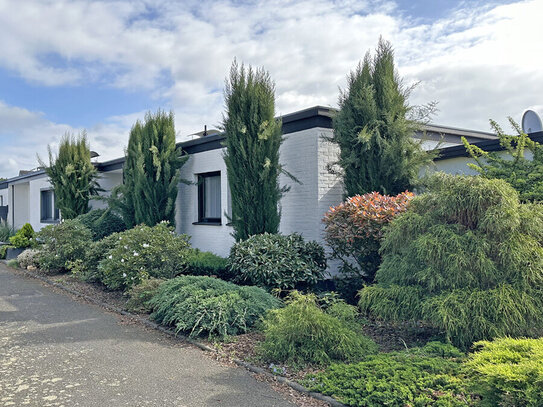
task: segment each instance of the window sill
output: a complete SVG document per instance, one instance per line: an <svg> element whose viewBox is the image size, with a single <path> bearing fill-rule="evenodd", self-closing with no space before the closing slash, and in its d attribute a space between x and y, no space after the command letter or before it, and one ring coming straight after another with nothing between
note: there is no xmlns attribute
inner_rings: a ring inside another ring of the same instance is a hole
<svg viewBox="0 0 543 407"><path fill-rule="evenodd" d="M41 219L40 222L41 223L53 224L57 224L60 223L60 220L45 219Z"/></svg>
<svg viewBox="0 0 543 407"><path fill-rule="evenodd" d="M196 225L200 225L217 226L222 226L222 223L220 222L194 222L191 224Z"/></svg>

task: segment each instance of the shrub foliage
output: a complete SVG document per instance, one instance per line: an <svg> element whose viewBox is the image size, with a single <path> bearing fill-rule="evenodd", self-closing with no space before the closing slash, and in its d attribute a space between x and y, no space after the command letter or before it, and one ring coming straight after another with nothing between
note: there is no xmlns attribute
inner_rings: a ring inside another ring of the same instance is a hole
<svg viewBox="0 0 543 407"><path fill-rule="evenodd" d="M153 310L151 317L164 325L173 325L177 331L187 333L191 336L206 334L211 337L225 338L229 336L248 332L264 314L267 310L278 307L281 302L259 287L239 286L212 277L200 276L181 276L163 283L156 294L149 303Z"/></svg>
<svg viewBox="0 0 543 407"><path fill-rule="evenodd" d="M56 225L50 225L40 230L37 235L37 240L43 243L39 250L40 250L38 261L42 270L47 271L69 271L73 262L84 261L87 250L91 243L92 239L92 235L89 229L84 226L77 220L71 219Z"/></svg>
<svg viewBox="0 0 543 407"><path fill-rule="evenodd" d="M272 361L286 362L296 364L312 363L322 365L335 361L357 361L370 354L376 352L377 346L372 340L364 336L361 332L360 326L356 327L352 324L351 314L344 307L355 308L345 304L340 311L337 307L332 306L326 309L335 311L335 313L328 313L321 309L317 304L315 296L311 294L305 295L294 292L289 297L284 308L270 311L264 320L264 328L265 340L261 345L261 351L264 357Z"/></svg>
<svg viewBox="0 0 543 407"><path fill-rule="evenodd" d="M29 223L25 223L20 230L16 232L13 236L9 237L9 241L14 247L19 248L27 248L31 246L33 242L32 240L34 237L35 233L32 227Z"/></svg>
<svg viewBox="0 0 543 407"><path fill-rule="evenodd" d="M244 240L255 234L268 233L277 233L280 221L279 200L286 189L279 186L279 176L283 171L279 161L279 150L282 140L281 121L275 119L275 85L268 72L263 69L255 69L240 66L234 60L224 92L226 112L222 125L226 135L225 147L227 147L224 157L232 200L232 209L231 222L234 230L233 235L236 241Z"/></svg>
<svg viewBox="0 0 543 407"><path fill-rule="evenodd" d="M97 241L102 239L105 237L117 232L121 232L125 230L126 226L123 220L109 210L103 209L94 209L85 214L77 216L77 219L90 230L93 236L93 240Z"/></svg>
<svg viewBox="0 0 543 407"><path fill-rule="evenodd" d="M91 154L85 131L83 133L77 136L73 136L66 134L61 141L59 148L58 155L54 158L50 147L48 147L49 159L49 166L40 160L40 165L46 168L46 172L54 189L56 206L59 208L64 219L72 219L89 211L89 201L93 195L97 195L100 190L98 182L98 173L91 161Z"/></svg>
<svg viewBox="0 0 543 407"><path fill-rule="evenodd" d="M158 292L160 285L165 281L161 279L150 278L141 281L140 283L131 287L128 292L129 299L126 304L127 311L149 313L153 310L149 303L149 302Z"/></svg>
<svg viewBox="0 0 543 407"><path fill-rule="evenodd" d="M492 342L482 341L475 344L476 352L470 355L467 365L472 375L476 391L483 395L482 405L510 407L522 406L531 407L541 406L543 401L543 338L535 339L524 339L500 338Z"/></svg>
<svg viewBox="0 0 543 407"><path fill-rule="evenodd" d="M101 260L98 267L102 277L102 281L108 288L116 290L120 289L124 290L150 277L161 278L173 278L187 269L186 260L190 247L187 235L177 235L167 222L162 222L152 227L144 225L137 226L132 229L116 234L115 245L108 251L107 256Z"/></svg>
<svg viewBox="0 0 543 407"><path fill-rule="evenodd" d="M316 241L305 242L300 234L283 235L263 233L265 234L255 235L244 241L235 244L231 249L229 260L230 267L239 282L265 287L269 289L273 288L288 289L306 287L314 284L321 279L326 268L326 260L324 250Z"/></svg>
<svg viewBox="0 0 543 407"><path fill-rule="evenodd" d="M411 192L405 192L395 196L382 195L377 192L360 195L355 195L339 205L331 208L325 215L323 221L325 225L325 239L332 250L332 257L338 259L342 262L341 271L349 276L356 276L371 284L381 260L379 253L380 243L383 233L383 228L397 215L404 212L413 196Z"/></svg>
<svg viewBox="0 0 543 407"><path fill-rule="evenodd" d="M363 61L347 78L348 88L341 92L339 99L339 112L333 119L334 135L331 140L339 146L340 152L338 163L342 170L346 195L350 196L376 191L381 193L394 195L411 188L417 180L419 169L431 160L431 155L424 151L420 143L414 140L412 136L419 125L416 121L408 118L413 111L408 104L409 89L404 86L396 71L392 46L381 38L374 57L367 53ZM419 109L422 119L431 113L432 109Z"/></svg>
<svg viewBox="0 0 543 407"><path fill-rule="evenodd" d="M473 177L438 174L429 181L429 192L413 199L408 211L394 220L386 232L382 244L383 261L376 275L377 286L364 288L360 293L360 307L363 312L390 320L423 320L444 331L454 344L468 347L473 341L507 335L518 336L536 334L543 321L543 298L541 290L543 279L543 211L540 206L520 204L517 192L504 181Z"/></svg>
<svg viewBox="0 0 543 407"><path fill-rule="evenodd" d="M476 163L467 164L485 178L493 178L505 180L518 191L521 201L543 201L543 146L530 138L513 119L509 118L512 127L518 133L514 135L506 135L502 129L496 122L491 120L491 124L507 154L505 157L498 152L488 152L475 145L470 145L464 137L462 140L467 150ZM531 153L530 159L526 157L526 151Z"/></svg>
<svg viewBox="0 0 543 407"><path fill-rule="evenodd" d="M228 268L228 261L227 259L210 252L203 252L197 249L193 249L188 255L187 260L187 269L186 274L194 275L215 276L223 278L229 274L227 270Z"/></svg>

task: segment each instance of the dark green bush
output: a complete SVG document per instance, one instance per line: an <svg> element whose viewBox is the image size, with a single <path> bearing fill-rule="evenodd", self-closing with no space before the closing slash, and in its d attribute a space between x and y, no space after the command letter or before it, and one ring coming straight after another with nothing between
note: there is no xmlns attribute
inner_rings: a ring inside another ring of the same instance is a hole
<svg viewBox="0 0 543 407"><path fill-rule="evenodd" d="M45 227L35 236L42 244L39 249L38 263L40 264L40 268L45 271L68 271L74 263L84 261L88 249L91 244L92 239L92 235L89 229L84 226L78 221L73 219L64 221L62 223Z"/></svg>
<svg viewBox="0 0 543 407"><path fill-rule="evenodd" d="M361 290L359 305L363 313L394 321L410 320L426 322L444 332L453 344L466 348L474 341L508 335L516 336L537 335L543 325L543 230L543 211L531 205L520 204L517 192L504 181L475 177L438 174L429 181L429 191L415 198L407 211L392 221L385 234L382 244L383 261L376 275L378 284Z"/></svg>
<svg viewBox="0 0 543 407"><path fill-rule="evenodd" d="M158 293L159 287L165 280L159 279L151 278L142 281L137 285L131 287L128 292L129 299L126 304L127 310L134 312L150 313L152 309L148 302Z"/></svg>
<svg viewBox="0 0 543 407"><path fill-rule="evenodd" d="M114 248L119 240L119 234L114 233L98 241L94 241L90 242L85 253L85 258L81 260L78 264L73 264L70 268L73 274L84 281L89 282L102 282L104 277L99 268L100 262L108 256L109 251Z"/></svg>
<svg viewBox="0 0 543 407"><path fill-rule="evenodd" d="M141 281L150 277L167 279L183 273L187 268L186 259L190 250L187 235L177 235L167 222L162 222L152 227L140 225L132 229L116 234L115 245L108 251L107 256L100 261L98 269L102 277L102 281L108 288L116 290L120 289L124 290Z"/></svg>
<svg viewBox="0 0 543 407"><path fill-rule="evenodd" d="M263 315L270 309L278 307L281 302L259 287L239 286L212 277L200 276L181 276L163 283L156 294L149 303L153 310L151 317L162 324L174 326L177 332L187 333L191 336L206 334L211 337L225 338L229 336L248 332Z"/></svg>
<svg viewBox="0 0 543 407"><path fill-rule="evenodd" d="M327 308L328 313L322 310L317 304L315 295L304 295L294 292L289 297L284 308L270 311L264 320L264 328L265 340L261 345L261 354L270 361L291 363L297 365L308 363L323 365L334 361L357 361L377 350L377 345L361 333L361 326L356 327L353 322L356 311L347 311L353 306L335 304Z"/></svg>
<svg viewBox="0 0 543 407"><path fill-rule="evenodd" d="M126 230L126 226L124 222L121 218L110 211L105 209L96 209L90 211L87 213L80 215L76 218L78 220L92 232L94 242L100 240L114 233Z"/></svg>
<svg viewBox="0 0 543 407"><path fill-rule="evenodd" d="M195 249L190 251L186 259L187 265L186 274L199 276L216 276L225 279L229 279L230 275L228 268L228 260L211 252L203 252L197 249Z"/></svg>
<svg viewBox="0 0 543 407"><path fill-rule="evenodd" d="M490 406L515 407L519 406L528 407L538 407L543 405L543 338L535 339L522 339L500 338L492 342L482 341L475 344L476 352L470 355L467 366L472 376L475 390L483 396L481 405Z"/></svg>
<svg viewBox="0 0 543 407"><path fill-rule="evenodd" d="M16 248L27 248L32 246L35 233L32 227L29 223L25 223L22 228L9 238L9 243Z"/></svg>
<svg viewBox="0 0 543 407"><path fill-rule="evenodd" d="M398 407L413 406L433 406L450 407L471 406L472 402L466 388L466 380L461 371L461 362L454 360L409 354L404 352L371 355L361 362L354 364L333 364L323 372L306 378L304 384L311 390L335 397L339 401L349 406L394 406Z"/></svg>
<svg viewBox="0 0 543 407"><path fill-rule="evenodd" d="M305 242L300 234L283 235L263 233L265 234L255 235L244 241L236 243L232 248L229 259L229 266L239 282L264 287L269 289L276 288L284 289L303 288L313 285L322 278L326 267L326 259L323 247L314 241Z"/></svg>

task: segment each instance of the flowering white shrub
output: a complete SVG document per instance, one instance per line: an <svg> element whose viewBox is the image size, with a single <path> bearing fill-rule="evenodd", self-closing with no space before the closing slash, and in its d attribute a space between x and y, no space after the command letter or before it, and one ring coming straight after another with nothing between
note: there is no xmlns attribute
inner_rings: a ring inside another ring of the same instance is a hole
<svg viewBox="0 0 543 407"><path fill-rule="evenodd" d="M162 222L153 227L142 225L120 233L116 244L102 260L98 266L102 277L102 281L108 288L125 290L135 284L139 284L143 280L150 277L167 279L172 278L184 272L187 267L187 257L190 250L189 239L187 235L177 235L168 223Z"/></svg>
<svg viewBox="0 0 543 407"><path fill-rule="evenodd" d="M27 249L17 256L17 261L20 267L25 269L29 267L38 268L39 264L38 257L40 253L39 250L31 249Z"/></svg>

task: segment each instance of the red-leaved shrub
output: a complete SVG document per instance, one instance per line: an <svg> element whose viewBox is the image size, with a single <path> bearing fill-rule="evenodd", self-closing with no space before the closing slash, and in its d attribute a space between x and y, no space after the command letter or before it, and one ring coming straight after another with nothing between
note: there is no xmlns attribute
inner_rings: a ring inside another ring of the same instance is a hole
<svg viewBox="0 0 543 407"><path fill-rule="evenodd" d="M388 224L396 215L405 211L414 194L406 191L395 196L382 195L376 192L350 197L344 202L330 209L323 218L325 225L325 239L332 250L332 258L339 259L342 263L341 271L349 277L355 277L366 283L372 283L377 269L380 263L379 247L384 225Z"/></svg>

